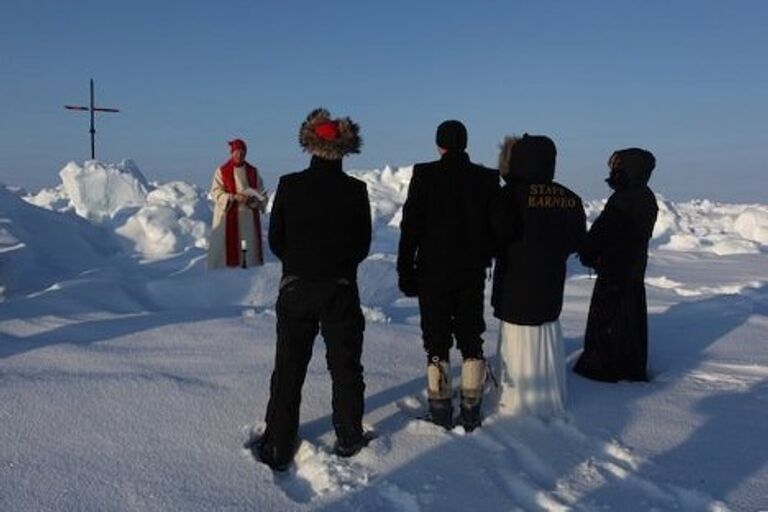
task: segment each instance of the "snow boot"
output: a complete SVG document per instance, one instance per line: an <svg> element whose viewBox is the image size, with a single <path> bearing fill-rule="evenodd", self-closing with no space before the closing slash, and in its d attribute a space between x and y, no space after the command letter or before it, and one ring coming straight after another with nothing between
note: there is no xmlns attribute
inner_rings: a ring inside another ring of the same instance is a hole
<svg viewBox="0 0 768 512"><path fill-rule="evenodd" d="M262 439L251 446L251 451L255 457L274 471L283 472L287 470L292 462L299 443L297 439L285 446L269 443L266 439Z"/></svg>
<svg viewBox="0 0 768 512"><path fill-rule="evenodd" d="M452 428L453 424L452 392L450 370L448 362L434 357L427 367L427 383L429 410L426 420L448 429Z"/></svg>
<svg viewBox="0 0 768 512"><path fill-rule="evenodd" d="M338 457L346 458L354 456L370 443L374 436L359 429L344 429L336 428L337 439L334 445L333 451Z"/></svg>
<svg viewBox="0 0 768 512"><path fill-rule="evenodd" d="M463 426L466 432L471 432L481 425L481 407L483 388L486 377L486 363L485 359L473 359L465 359L462 366L461 385L461 392L460 413L456 422L459 425Z"/></svg>

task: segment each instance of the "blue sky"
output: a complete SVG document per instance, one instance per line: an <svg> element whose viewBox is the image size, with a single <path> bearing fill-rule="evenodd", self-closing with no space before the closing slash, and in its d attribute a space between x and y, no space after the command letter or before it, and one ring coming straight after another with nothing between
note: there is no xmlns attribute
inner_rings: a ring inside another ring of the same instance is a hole
<svg viewBox="0 0 768 512"><path fill-rule="evenodd" d="M208 186L214 168L227 158L226 140L238 136L249 142L249 160L260 168L272 187L280 174L302 169L308 161L296 142L299 124L310 110L321 105L337 115L349 115L362 126L363 152L346 160L348 170L403 165L435 158L434 131L439 122L452 117L464 121L469 130L472 160L495 167L498 143L505 134L528 132L551 135L559 148L557 179L587 198L605 197L606 160L614 149L638 145L656 153L658 164L651 186L672 199L709 198L727 201L768 202L765 128L768 112L768 1L556 1L522 2L513 1L259 2L4 0L0 13L0 181L34 190L58 183L57 171L69 160L83 161L89 154L87 114L65 111L63 104L87 104L88 78L96 79L97 104L123 110L97 118L97 158L110 162L132 157L151 181L180 179Z"/></svg>

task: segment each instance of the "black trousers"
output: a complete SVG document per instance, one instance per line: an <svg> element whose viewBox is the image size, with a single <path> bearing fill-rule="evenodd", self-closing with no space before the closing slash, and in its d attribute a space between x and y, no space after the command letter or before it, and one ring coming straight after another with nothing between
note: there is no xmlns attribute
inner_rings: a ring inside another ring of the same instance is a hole
<svg viewBox="0 0 768 512"><path fill-rule="evenodd" d="M264 442L284 447L293 445L297 436L302 389L311 355L315 337L321 330L327 349L327 364L332 380L333 423L337 436L353 439L362 434L362 420L364 405L364 392L363 369L361 362L364 322L356 283L330 281L312 282L299 279L284 285L280 290L276 306L277 320L277 339L275 365L270 384L270 397L267 408Z"/></svg>
<svg viewBox="0 0 768 512"><path fill-rule="evenodd" d="M421 285L419 289L419 300L422 334L425 350L429 359L437 358L448 361L450 348L452 347L454 338L463 358L483 358L483 340L481 336L486 328L483 314L485 282L483 274L470 280L462 279L453 284Z"/></svg>

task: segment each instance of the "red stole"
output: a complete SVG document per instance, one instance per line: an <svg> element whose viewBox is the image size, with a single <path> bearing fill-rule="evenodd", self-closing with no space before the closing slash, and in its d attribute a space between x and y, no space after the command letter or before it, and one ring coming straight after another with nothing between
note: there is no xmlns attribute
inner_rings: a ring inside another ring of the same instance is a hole
<svg viewBox="0 0 768 512"><path fill-rule="evenodd" d="M240 265L241 250L238 217L239 203L234 203L228 208L226 214L226 266L235 267ZM234 163L231 159L221 166L221 174L224 188L227 193L233 194L237 193L234 175ZM260 213L258 209L253 209L255 232L255 237L258 248L258 264L263 264L262 236L261 231ZM248 163L244 162L249 187L258 190L258 173L257 169Z"/></svg>

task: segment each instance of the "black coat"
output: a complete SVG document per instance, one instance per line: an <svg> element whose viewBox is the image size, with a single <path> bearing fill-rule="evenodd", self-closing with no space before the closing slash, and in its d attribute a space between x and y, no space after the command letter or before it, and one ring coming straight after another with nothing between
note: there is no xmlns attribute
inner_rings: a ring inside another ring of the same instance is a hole
<svg viewBox="0 0 768 512"><path fill-rule="evenodd" d="M536 175L513 181L504 186L493 212L493 223L497 249L496 265L494 271L492 303L496 317L506 322L522 325L539 325L557 320L562 310L566 265L569 255L577 251L586 232L585 214L580 197L565 187L551 180L551 176Z"/></svg>
<svg viewBox="0 0 768 512"><path fill-rule="evenodd" d="M406 200L403 209L397 266L402 288L404 281L414 283L417 289L434 289L482 279L486 268L490 266L493 251L489 218L490 208L499 188L498 172L472 163L465 152L448 152L437 161L415 165Z"/></svg>
<svg viewBox="0 0 768 512"><path fill-rule="evenodd" d="M574 368L576 372L592 379L608 381L629 380L646 380L647 348L647 310L644 280L647 262L648 246L656 219L658 210L654 194L643 182L619 189L610 197L603 211L592 225L580 254L583 263L596 269L597 277L591 301L585 338L584 351Z"/></svg>
<svg viewBox="0 0 768 512"><path fill-rule="evenodd" d="M341 160L326 160L313 156L309 168L303 171L282 176L277 189L271 213L269 231L269 242L271 250L283 263L283 275L316 280L341 278L356 281L357 266L367 257L371 240L371 217L366 185L361 181L345 174L342 169Z"/></svg>

